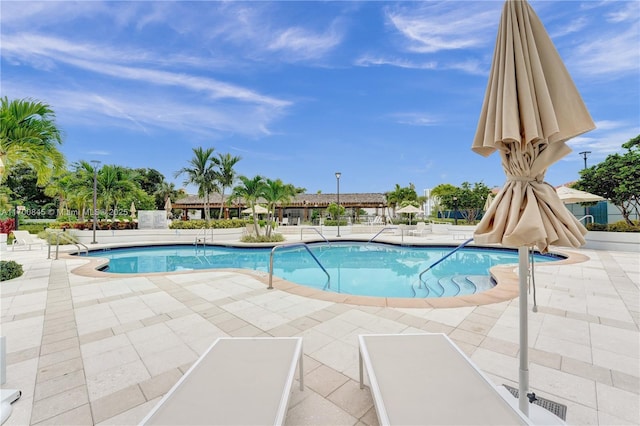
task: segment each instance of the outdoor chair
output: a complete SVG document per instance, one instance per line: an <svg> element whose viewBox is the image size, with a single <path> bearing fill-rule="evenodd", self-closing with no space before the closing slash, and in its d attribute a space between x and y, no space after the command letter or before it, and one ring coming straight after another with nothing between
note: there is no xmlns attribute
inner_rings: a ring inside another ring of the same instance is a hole
<svg viewBox="0 0 640 426"><path fill-rule="evenodd" d="M424 232L430 231L430 227L427 227L427 224L424 222L418 222L416 225L416 229L410 230L409 231L409 235L414 236L422 236Z"/></svg>
<svg viewBox="0 0 640 426"><path fill-rule="evenodd" d="M142 425L283 425L287 410L297 365L299 369L300 390L303 390L302 337L264 338L218 338L142 421Z"/></svg>
<svg viewBox="0 0 640 426"><path fill-rule="evenodd" d="M476 425L519 424L530 424L529 420L500 395L496 387L444 333L430 334L359 335L360 388L364 388L363 363L369 378L371 392L380 425L472 424Z"/></svg>
<svg viewBox="0 0 640 426"><path fill-rule="evenodd" d="M42 249L44 241L26 231L22 231L14 230L13 232L14 238L12 246L12 250L15 251L16 246L17 248L24 247L30 250L32 246L37 245Z"/></svg>

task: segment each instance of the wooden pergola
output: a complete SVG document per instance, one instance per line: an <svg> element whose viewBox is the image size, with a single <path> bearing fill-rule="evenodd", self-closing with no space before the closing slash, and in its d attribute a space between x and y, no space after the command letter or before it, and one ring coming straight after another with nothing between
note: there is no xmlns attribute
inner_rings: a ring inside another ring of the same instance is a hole
<svg viewBox="0 0 640 426"><path fill-rule="evenodd" d="M322 194L301 194L291 199L288 203L277 206L275 215L279 220L290 215L298 216L304 221L309 221L311 210L323 210L333 203L337 203L337 194ZM383 216L387 205L386 196L382 193L340 193L340 205L347 210L358 211L362 209L374 212L371 214ZM182 209L185 215L188 210L197 210L204 211L204 198L192 195L175 201L172 207L176 209ZM229 198L225 196L224 215L225 219L230 217L230 210L237 210L240 217L240 211L248 207L247 203L242 200L233 200L230 204ZM221 203L221 194L211 194L208 205L212 212L220 211ZM266 200L259 200L259 204L266 205ZM217 216L212 213L212 218Z"/></svg>

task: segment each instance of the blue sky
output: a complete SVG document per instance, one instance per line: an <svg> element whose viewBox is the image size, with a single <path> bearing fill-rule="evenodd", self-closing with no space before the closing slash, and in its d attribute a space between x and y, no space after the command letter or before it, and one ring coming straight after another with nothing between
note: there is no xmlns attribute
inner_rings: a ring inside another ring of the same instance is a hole
<svg viewBox="0 0 640 426"><path fill-rule="evenodd" d="M182 178L174 179L174 172L187 165L194 147L214 147L216 152L240 155L237 171L250 177L258 174L306 188L309 193L336 191L335 171L341 171L340 192L384 192L413 182L418 192L442 183L483 182L490 186L501 186L505 181L497 153L486 159L470 151L484 95L503 1L341 2L192 2L128 1L33 2L1 1L1 94L10 98L34 98L52 105L64 134L62 149L69 162L95 159L107 164L155 168L182 188ZM578 152L590 151L589 166L622 149L619 145L640 134L640 1L530 1L561 54L598 128L568 142L574 151L549 169L546 180L555 186L576 179L585 162Z"/></svg>

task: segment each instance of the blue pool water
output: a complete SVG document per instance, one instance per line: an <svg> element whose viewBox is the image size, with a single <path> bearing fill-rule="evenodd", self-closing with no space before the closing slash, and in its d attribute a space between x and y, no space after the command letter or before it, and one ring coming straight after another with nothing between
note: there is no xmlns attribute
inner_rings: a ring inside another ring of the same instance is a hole
<svg viewBox="0 0 640 426"><path fill-rule="evenodd" d="M458 251L419 278L420 273L452 250L452 247L426 247L354 242L308 244L310 249L329 274L329 279L309 253L302 247L276 249L274 256L274 276L299 284L323 290L348 294L387 297L438 297L477 293L490 288L494 285L489 276L489 267L501 264L518 264L517 251L501 249L465 248ZM243 248L216 246L173 245L110 249L91 251L90 256L110 259L108 267L103 271L126 274L226 268L249 269L268 273L271 248ZM559 260L557 256L535 255L536 262Z"/></svg>

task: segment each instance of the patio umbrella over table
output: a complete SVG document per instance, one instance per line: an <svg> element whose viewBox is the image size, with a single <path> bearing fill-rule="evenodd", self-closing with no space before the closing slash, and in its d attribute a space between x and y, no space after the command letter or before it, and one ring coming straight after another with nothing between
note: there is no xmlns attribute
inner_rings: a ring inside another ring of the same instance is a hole
<svg viewBox="0 0 640 426"><path fill-rule="evenodd" d="M587 192L564 186L561 186L555 189L560 199L564 204L579 203L596 202L604 200L604 198L600 196Z"/></svg>
<svg viewBox="0 0 640 426"><path fill-rule="evenodd" d="M472 149L485 157L499 150L507 180L476 229L474 236L475 242L481 244L497 243L519 249L519 296L520 332L519 408L528 416L528 349L527 306L528 247L535 246L545 253L551 244L562 246L578 247L584 244L585 229L561 202L554 188L543 181L547 168L572 151L564 142L596 127L560 57L539 19L526 0L507 0L503 8L489 80Z"/></svg>
<svg viewBox="0 0 640 426"><path fill-rule="evenodd" d="M258 214L264 214L268 213L268 210L264 207L260 205L255 205L255 213ZM250 207L243 210L242 209L242 213L250 214L254 212L252 210Z"/></svg>
<svg viewBox="0 0 640 426"><path fill-rule="evenodd" d="M423 213L421 209L412 205L408 205L406 206L401 208L396 211L398 213L406 213L410 215L410 220L409 224L411 224L411 222L412 214L421 213Z"/></svg>

